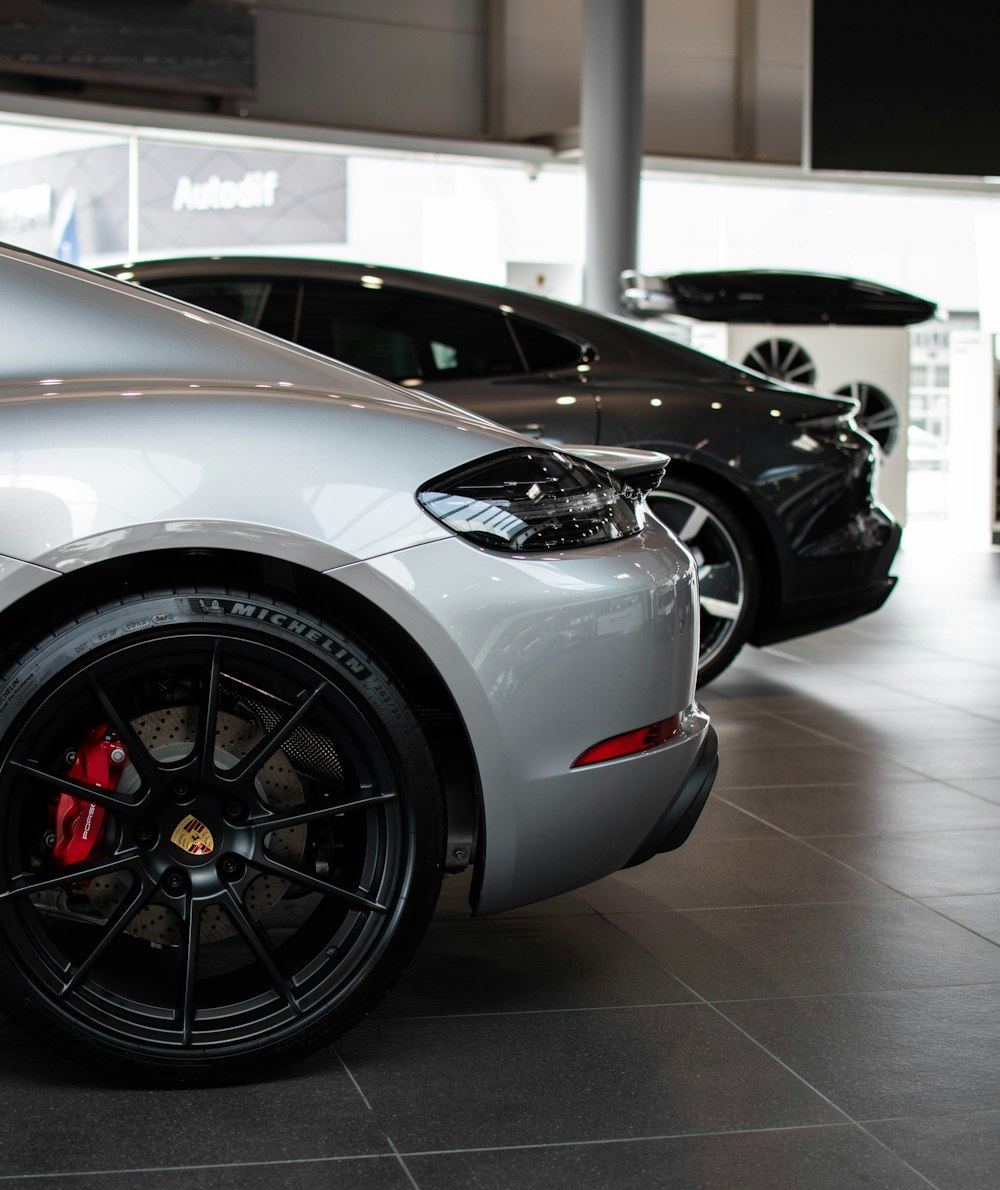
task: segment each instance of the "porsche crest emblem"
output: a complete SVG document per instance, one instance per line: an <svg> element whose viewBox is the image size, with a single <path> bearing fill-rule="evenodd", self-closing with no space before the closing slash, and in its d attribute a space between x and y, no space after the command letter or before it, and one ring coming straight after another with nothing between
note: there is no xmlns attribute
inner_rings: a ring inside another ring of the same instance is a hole
<svg viewBox="0 0 1000 1190"><path fill-rule="evenodd" d="M198 856L210 854L215 849L215 841L209 828L200 820L193 816L186 816L177 826L171 836L171 842L187 854Z"/></svg>

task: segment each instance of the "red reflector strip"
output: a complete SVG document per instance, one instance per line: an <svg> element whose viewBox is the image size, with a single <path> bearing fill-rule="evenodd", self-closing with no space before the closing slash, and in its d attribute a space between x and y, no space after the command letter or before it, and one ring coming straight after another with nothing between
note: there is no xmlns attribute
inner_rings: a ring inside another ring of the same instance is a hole
<svg viewBox="0 0 1000 1190"><path fill-rule="evenodd" d="M575 768L638 753L659 746L677 734L680 729L680 715L676 714L658 722L602 741L589 748L576 759L571 767Z"/></svg>

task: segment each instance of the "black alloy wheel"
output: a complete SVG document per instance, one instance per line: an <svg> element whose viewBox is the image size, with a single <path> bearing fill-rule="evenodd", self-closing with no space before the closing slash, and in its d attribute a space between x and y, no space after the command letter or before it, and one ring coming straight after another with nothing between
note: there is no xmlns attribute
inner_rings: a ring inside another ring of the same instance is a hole
<svg viewBox="0 0 1000 1190"><path fill-rule="evenodd" d="M886 456L891 453L898 439L899 429L899 414L891 398L876 385L861 381L857 381L842 386L835 391L835 395L852 397L860 403L855 419L859 427L877 441Z"/></svg>
<svg viewBox="0 0 1000 1190"><path fill-rule="evenodd" d="M698 668L698 685L703 686L717 677L735 658L744 644L755 616L758 599L758 568L752 543L728 507L714 495L694 485L670 479L670 485L650 493L649 506L653 515L674 532L693 554L698 568L700 608L700 638Z"/></svg>
<svg viewBox="0 0 1000 1190"><path fill-rule="evenodd" d="M402 691L358 643L316 617L268 598L219 590L158 593L75 617L24 655L0 682L2 746L0 753L0 1003L19 1022L86 1063L165 1083L223 1082L258 1074L311 1052L355 1023L383 996L421 938L441 884L444 812L428 749Z"/></svg>
<svg viewBox="0 0 1000 1190"><path fill-rule="evenodd" d="M811 386L816 382L816 368L812 359L802 346L788 339L772 338L758 343L743 359L743 365L787 383Z"/></svg>

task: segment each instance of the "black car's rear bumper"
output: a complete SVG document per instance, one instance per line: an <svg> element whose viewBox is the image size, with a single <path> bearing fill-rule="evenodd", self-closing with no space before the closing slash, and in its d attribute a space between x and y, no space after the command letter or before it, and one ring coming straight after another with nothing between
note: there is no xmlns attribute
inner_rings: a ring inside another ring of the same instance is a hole
<svg viewBox="0 0 1000 1190"><path fill-rule="evenodd" d="M795 591L777 605L762 611L755 629L749 637L751 643L758 646L769 645L848 622L878 609L886 602L897 580L888 573L901 539L901 527L880 511L879 540L872 548L798 558L795 570Z"/></svg>

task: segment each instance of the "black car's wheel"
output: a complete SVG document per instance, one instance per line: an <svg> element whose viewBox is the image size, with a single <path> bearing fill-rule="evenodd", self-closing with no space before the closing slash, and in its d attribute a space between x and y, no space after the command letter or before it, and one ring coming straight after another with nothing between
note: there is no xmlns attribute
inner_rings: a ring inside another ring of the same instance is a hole
<svg viewBox="0 0 1000 1190"><path fill-rule="evenodd" d="M891 453L897 441L899 432L899 414L890 397L881 389L875 385L860 380L843 386L835 390L835 395L849 396L858 400L859 408L854 420L862 429L877 441L886 455Z"/></svg>
<svg viewBox="0 0 1000 1190"><path fill-rule="evenodd" d="M772 338L760 342L744 356L743 365L754 369L774 378L790 383L810 386L814 384L816 377L816 368L811 357L802 346L790 340L779 338Z"/></svg>
<svg viewBox="0 0 1000 1190"><path fill-rule="evenodd" d="M714 495L692 484L669 479L669 484L649 494L649 506L654 515L674 532L694 554L698 567L701 609L698 684L703 686L718 676L734 659L744 644L755 616L759 590L757 561L751 541L729 508Z"/></svg>
<svg viewBox="0 0 1000 1190"><path fill-rule="evenodd" d="M328 1042L370 1010L396 977L422 934L439 890L443 850L443 807L426 743L400 689L361 646L317 617L265 597L214 590L177 590L101 607L62 625L22 656L0 682L0 996L9 1015L83 1060L165 1082L229 1081L270 1069Z"/></svg>

